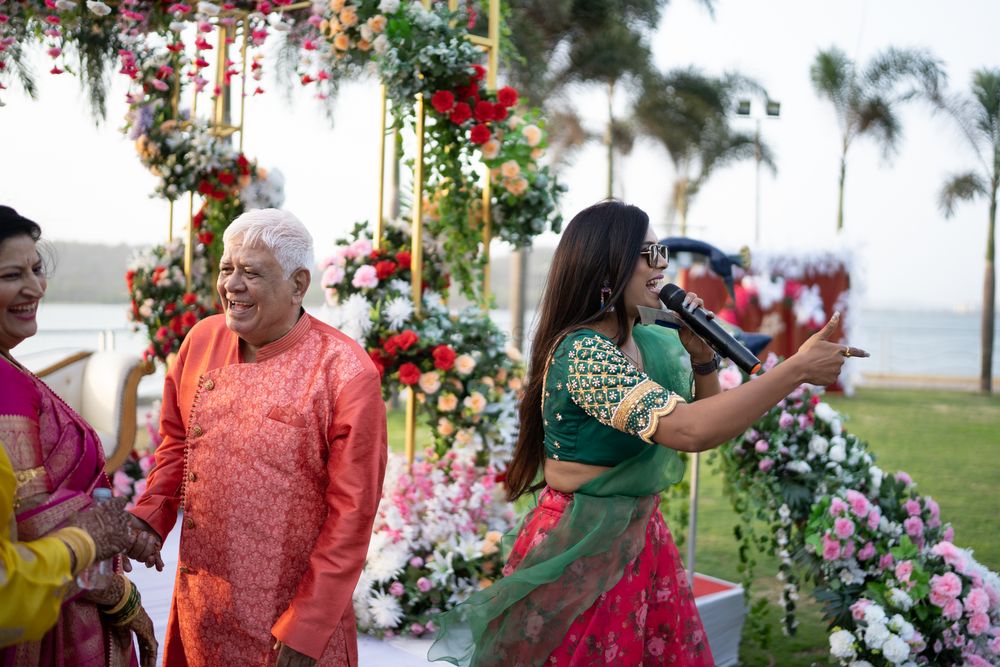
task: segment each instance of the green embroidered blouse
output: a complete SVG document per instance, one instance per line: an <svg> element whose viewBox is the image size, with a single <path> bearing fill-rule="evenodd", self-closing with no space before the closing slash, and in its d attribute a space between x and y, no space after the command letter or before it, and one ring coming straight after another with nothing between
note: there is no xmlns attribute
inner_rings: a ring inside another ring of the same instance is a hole
<svg viewBox="0 0 1000 667"><path fill-rule="evenodd" d="M591 329L580 329L566 336L557 347L548 365L542 404L545 452L548 458L604 466L613 466L638 454L650 444L660 418L671 413L677 404L686 400L679 392L688 393L685 387L675 386L675 378L652 378L634 366L612 340ZM644 359L654 356L679 356L683 351L676 334L666 329L639 325L634 328L634 335Z"/></svg>

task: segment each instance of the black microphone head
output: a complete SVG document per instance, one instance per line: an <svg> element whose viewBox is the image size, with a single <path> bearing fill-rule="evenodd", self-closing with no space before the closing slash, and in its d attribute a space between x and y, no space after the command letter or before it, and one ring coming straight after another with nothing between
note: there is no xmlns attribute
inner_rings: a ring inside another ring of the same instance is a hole
<svg viewBox="0 0 1000 667"><path fill-rule="evenodd" d="M669 308L673 310L677 310L681 309L683 300L686 296L686 291L675 284L668 283L660 290L659 295L660 300Z"/></svg>

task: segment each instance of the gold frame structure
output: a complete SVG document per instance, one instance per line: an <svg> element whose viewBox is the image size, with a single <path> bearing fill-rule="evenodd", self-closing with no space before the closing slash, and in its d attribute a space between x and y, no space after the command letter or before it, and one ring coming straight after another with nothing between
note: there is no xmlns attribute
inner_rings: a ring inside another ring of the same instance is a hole
<svg viewBox="0 0 1000 667"><path fill-rule="evenodd" d="M422 275L423 263L422 230L424 184L425 100L422 94L415 99L415 130L416 152L414 163L411 229L411 259L412 289L411 296L414 306L414 315L419 317L422 312ZM500 38L500 0L488 0L487 37L471 35L467 38L474 44L482 48L487 54L487 86L490 91L495 91L497 86ZM381 113L379 148L379 181L377 211L373 236L375 248L379 247L384 231L384 206L386 161L385 156L388 104L385 86L383 84L380 97ZM490 276L489 257L492 234L490 203L492 196L489 169L484 167L482 176L483 182L483 250L486 260L483 280L482 307L487 308L490 292ZM412 386L406 389L406 402L404 448L407 462L412 463L415 457L416 423L416 395ZM458 0L449 0L449 7L453 12L458 6ZM432 0L422 0L424 7L429 8Z"/></svg>

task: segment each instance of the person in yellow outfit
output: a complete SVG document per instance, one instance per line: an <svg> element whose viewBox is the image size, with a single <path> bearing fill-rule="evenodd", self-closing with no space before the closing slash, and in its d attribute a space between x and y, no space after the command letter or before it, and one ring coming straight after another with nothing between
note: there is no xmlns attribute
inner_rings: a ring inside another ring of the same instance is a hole
<svg viewBox="0 0 1000 667"><path fill-rule="evenodd" d="M116 499L80 514L77 525L59 529L42 538L26 542L17 541L14 507L17 479L4 447L0 442L0 523L3 527L0 539L0 647L24 641L38 640L55 624L70 583L76 575L97 560L101 560L127 548L131 542L128 532L128 516L124 511L125 498Z"/></svg>

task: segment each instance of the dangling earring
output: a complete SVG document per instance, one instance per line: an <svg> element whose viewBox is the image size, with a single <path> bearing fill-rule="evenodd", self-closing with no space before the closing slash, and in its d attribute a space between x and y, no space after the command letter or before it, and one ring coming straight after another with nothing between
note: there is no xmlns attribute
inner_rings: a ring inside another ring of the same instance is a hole
<svg viewBox="0 0 1000 667"><path fill-rule="evenodd" d="M601 310L605 310L605 303L610 300L611 293L612 291L608 280L604 280L600 292L600 304ZM606 312L614 312L614 305L609 305L606 310Z"/></svg>

